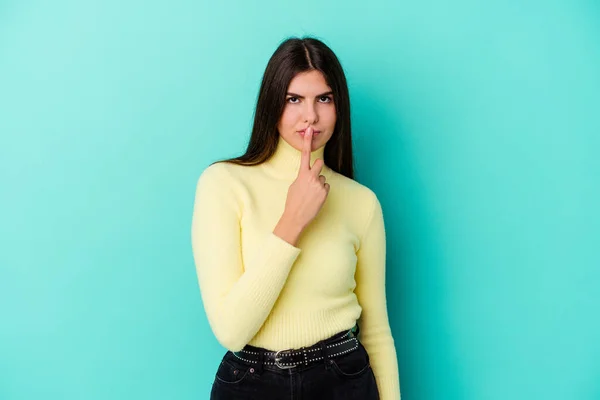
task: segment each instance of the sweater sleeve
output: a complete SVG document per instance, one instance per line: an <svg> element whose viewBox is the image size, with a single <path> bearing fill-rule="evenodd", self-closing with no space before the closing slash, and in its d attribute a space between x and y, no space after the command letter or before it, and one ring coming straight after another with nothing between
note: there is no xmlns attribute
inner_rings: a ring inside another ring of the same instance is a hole
<svg viewBox="0 0 600 400"><path fill-rule="evenodd" d="M243 348L257 333L270 313L286 281L290 271L301 250L269 231L263 233L259 246L253 250L249 259L242 260L240 229L240 219L243 207L235 192L235 183L225 165L218 163L207 167L198 179L194 203L191 232L193 255L202 299L209 324L218 341L226 348L232 351L237 351Z"/></svg>
<svg viewBox="0 0 600 400"><path fill-rule="evenodd" d="M399 376L396 350L389 323L387 311L385 276L386 264L386 241L384 220L381 205L374 192L373 195L372 211L357 252L356 288L355 292L362 309L361 316L359 320L360 328L359 338L365 347L369 356L380 394L382 400L397 400L401 399Z"/></svg>

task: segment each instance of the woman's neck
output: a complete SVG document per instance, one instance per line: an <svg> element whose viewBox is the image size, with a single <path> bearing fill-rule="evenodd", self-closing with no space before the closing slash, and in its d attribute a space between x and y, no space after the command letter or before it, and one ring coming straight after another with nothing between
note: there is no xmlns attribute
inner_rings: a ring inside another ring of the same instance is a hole
<svg viewBox="0 0 600 400"><path fill-rule="evenodd" d="M287 142L284 138L280 136L278 142L275 152L263 165L274 174L280 177L293 178L297 177L300 168L302 156L302 151L297 149ZM315 160L319 158L324 160L324 152L325 146L321 146L321 147L311 152L310 165L312 166ZM324 164L321 174L328 178L330 174L330 169Z"/></svg>

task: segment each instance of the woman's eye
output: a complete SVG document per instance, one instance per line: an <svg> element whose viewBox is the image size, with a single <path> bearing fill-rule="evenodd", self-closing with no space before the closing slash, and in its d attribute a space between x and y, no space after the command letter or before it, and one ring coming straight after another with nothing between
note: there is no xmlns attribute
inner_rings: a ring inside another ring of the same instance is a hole
<svg viewBox="0 0 600 400"><path fill-rule="evenodd" d="M319 98L322 102L327 103L328 103L332 101L332 98L329 96L322 96ZM296 102L291 100L298 100L298 98L296 97L289 97L287 100L288 102L293 103L295 104Z"/></svg>

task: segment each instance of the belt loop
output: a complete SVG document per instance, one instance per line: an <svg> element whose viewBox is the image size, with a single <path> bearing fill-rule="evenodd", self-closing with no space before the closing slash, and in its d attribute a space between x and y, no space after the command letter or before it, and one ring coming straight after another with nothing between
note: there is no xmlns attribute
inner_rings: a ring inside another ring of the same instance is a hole
<svg viewBox="0 0 600 400"><path fill-rule="evenodd" d="M263 348L259 348L258 351L258 360L257 365L255 369L257 375L261 375L263 371L265 355L265 351Z"/></svg>
<svg viewBox="0 0 600 400"><path fill-rule="evenodd" d="M325 365L325 369L328 370L329 370L330 366L329 359L326 347L326 343L323 342L325 341L320 341L319 344L321 349L321 353L323 358L323 361Z"/></svg>

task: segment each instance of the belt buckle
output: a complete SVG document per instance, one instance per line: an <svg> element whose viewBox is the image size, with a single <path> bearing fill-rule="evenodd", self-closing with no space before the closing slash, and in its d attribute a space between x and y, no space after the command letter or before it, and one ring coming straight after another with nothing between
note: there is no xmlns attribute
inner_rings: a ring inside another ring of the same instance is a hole
<svg viewBox="0 0 600 400"><path fill-rule="evenodd" d="M283 352L289 352L293 350L280 350L276 352L275 357L275 365L281 369L289 369L294 368L298 365L286 366L282 365L279 363L280 357L279 359L279 354Z"/></svg>

